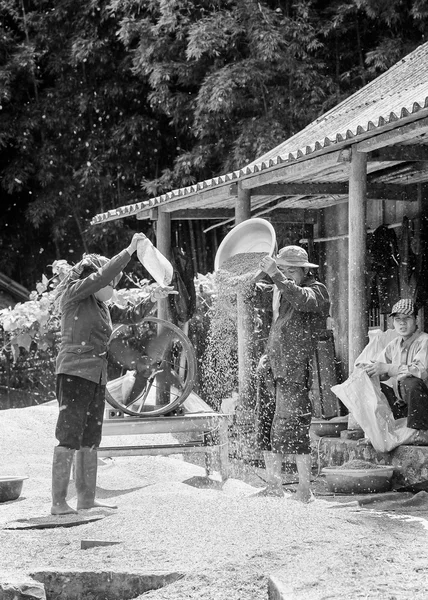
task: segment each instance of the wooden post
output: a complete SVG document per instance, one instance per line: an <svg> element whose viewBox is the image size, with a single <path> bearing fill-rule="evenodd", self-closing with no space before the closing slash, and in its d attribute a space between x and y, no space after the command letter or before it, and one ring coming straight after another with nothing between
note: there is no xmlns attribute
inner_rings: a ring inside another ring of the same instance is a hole
<svg viewBox="0 0 428 600"><path fill-rule="evenodd" d="M367 343L367 314L365 270L366 266L366 220L367 154L352 151L349 185L349 213L348 217L349 245L349 251L348 260L349 264L348 281L348 308L349 312L348 319L348 327L349 369L352 370L354 362Z"/></svg>
<svg viewBox="0 0 428 600"><path fill-rule="evenodd" d="M427 228L426 224L428 221L428 210L427 206L428 194L428 186L425 182L418 184L418 193L417 200L418 204L419 224L417 235L418 250L417 255L417 267L418 271L422 268L422 263L425 259L428 242L424 235ZM427 331L428 323L428 310L423 306L418 310L419 328L422 331Z"/></svg>
<svg viewBox="0 0 428 600"><path fill-rule="evenodd" d="M348 350L349 370L351 373L355 361L367 343L368 326L365 279L366 257L366 200L367 178L367 155L353 150L351 159L349 185L348 244L348 262L349 266L348 273ZM355 430L362 429L350 413L348 421L348 429Z"/></svg>
<svg viewBox="0 0 428 600"><path fill-rule="evenodd" d="M251 218L251 190L242 188L242 184L243 183L239 182L238 187L238 193L236 202L235 207L235 225L236 225L250 218Z"/></svg>
<svg viewBox="0 0 428 600"><path fill-rule="evenodd" d="M159 211L158 215L156 231L156 245L159 251L169 260L171 256L171 224L170 213ZM170 399L170 390L169 385L165 384L165 386L158 387L156 393L156 403L159 405L164 405L169 403ZM169 315L168 298L157 301L157 317L166 321L169 321ZM159 324L158 329L158 334L162 332L162 328Z"/></svg>
<svg viewBox="0 0 428 600"><path fill-rule="evenodd" d="M170 259L171 249L171 224L170 213L159 211L156 230L156 245L159 251L168 259ZM169 317L168 312L168 302L167 298L162 300L158 301L158 317L167 321Z"/></svg>
<svg viewBox="0 0 428 600"><path fill-rule="evenodd" d="M241 430L241 451L247 450L246 446L251 446L250 442L246 438L247 430L252 428L254 424L255 391L254 386L254 311L252 303L245 298L243 292L239 291L237 295L237 327L238 349L238 383L239 401L236 410L237 421ZM251 191L244 189L238 184L238 194L235 209L235 225L251 218Z"/></svg>

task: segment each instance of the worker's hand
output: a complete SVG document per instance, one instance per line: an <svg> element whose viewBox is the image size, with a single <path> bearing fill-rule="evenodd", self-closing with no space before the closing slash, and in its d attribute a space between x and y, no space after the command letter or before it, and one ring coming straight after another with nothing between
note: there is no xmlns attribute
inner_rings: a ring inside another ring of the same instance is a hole
<svg viewBox="0 0 428 600"><path fill-rule="evenodd" d="M156 287L155 287L151 290L150 297L153 302L163 299L167 297L171 294L178 294L178 293L174 288L173 286L168 286L160 287L162 286L158 286Z"/></svg>
<svg viewBox="0 0 428 600"><path fill-rule="evenodd" d="M79 275L83 272L84 268L90 266L94 267L93 255L91 254L86 254L73 268Z"/></svg>
<svg viewBox="0 0 428 600"><path fill-rule="evenodd" d="M272 276L279 272L276 261L271 256L267 255L261 259L260 264L259 266L261 270L270 276Z"/></svg>
<svg viewBox="0 0 428 600"><path fill-rule="evenodd" d="M146 239L146 238L145 234L141 233L138 233L134 234L131 241L129 245L126 249L131 256L133 255L137 248L138 242L141 240Z"/></svg>
<svg viewBox="0 0 428 600"><path fill-rule="evenodd" d="M270 365L269 364L268 356L265 354L263 355L262 355L257 366L256 370L256 374L258 375L262 375L268 371Z"/></svg>
<svg viewBox="0 0 428 600"><path fill-rule="evenodd" d="M387 375L388 373L388 364L375 361L371 361L368 365L364 367L364 369L368 375L369 377Z"/></svg>

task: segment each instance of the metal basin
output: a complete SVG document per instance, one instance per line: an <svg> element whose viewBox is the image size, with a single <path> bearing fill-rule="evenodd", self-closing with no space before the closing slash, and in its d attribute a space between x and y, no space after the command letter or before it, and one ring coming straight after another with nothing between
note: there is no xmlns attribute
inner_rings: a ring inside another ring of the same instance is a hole
<svg viewBox="0 0 428 600"><path fill-rule="evenodd" d="M23 485L24 480L29 478L25 476L22 477L18 476L0 476L0 503L15 500L19 497L22 491Z"/></svg>
<svg viewBox="0 0 428 600"><path fill-rule="evenodd" d="M392 478L394 470L394 466L380 466L370 469L343 469L331 467L325 467L322 471L326 478L327 485L329 490L334 493L357 494L378 493L387 491L391 489Z"/></svg>
<svg viewBox="0 0 428 600"><path fill-rule="evenodd" d="M237 254L252 253L265 253L272 256L276 250L276 234L274 229L270 222L261 218L251 218L235 226L226 236L222 241L216 253L214 267L216 272L226 260Z"/></svg>

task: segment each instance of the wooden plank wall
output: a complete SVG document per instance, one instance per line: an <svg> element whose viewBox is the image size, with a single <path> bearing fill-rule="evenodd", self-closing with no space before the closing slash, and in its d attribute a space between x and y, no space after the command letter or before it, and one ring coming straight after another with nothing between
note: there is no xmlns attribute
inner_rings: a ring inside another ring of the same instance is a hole
<svg viewBox="0 0 428 600"><path fill-rule="evenodd" d="M323 281L328 287L332 300L332 323L334 334L336 353L340 366L342 377L346 378L349 372L348 355L348 237L343 237L339 239L323 242L318 242L319 251L325 256L324 275ZM367 204L367 229L375 229L382 224L390 225L402 222L403 217L407 215L418 232L421 207L419 202L369 200ZM340 204L320 211L320 216L317 237L348 236L348 204ZM400 242L402 228L398 226L393 228Z"/></svg>

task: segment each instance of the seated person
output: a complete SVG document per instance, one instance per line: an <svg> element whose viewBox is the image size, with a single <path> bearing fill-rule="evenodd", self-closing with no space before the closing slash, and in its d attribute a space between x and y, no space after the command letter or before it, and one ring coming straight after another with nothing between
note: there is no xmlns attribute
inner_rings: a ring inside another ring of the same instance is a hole
<svg viewBox="0 0 428 600"><path fill-rule="evenodd" d="M417 309L411 299L401 299L393 307L390 315L393 319L394 328L398 335L381 351L376 360L363 368L370 377L379 376L382 391L386 397L393 413L395 420L407 416L407 427L416 430L412 443L422 445L428 445L428 334L423 332L419 331L417 321Z"/></svg>

